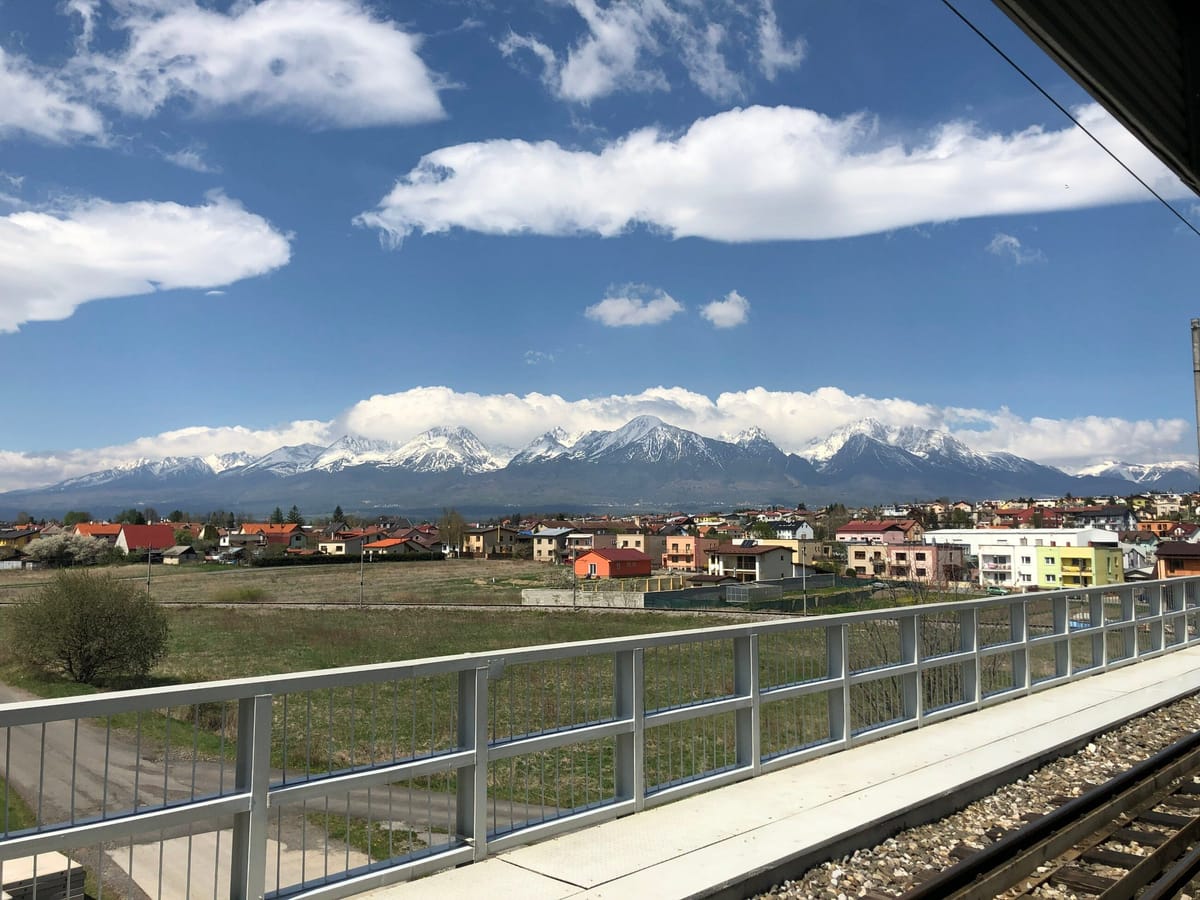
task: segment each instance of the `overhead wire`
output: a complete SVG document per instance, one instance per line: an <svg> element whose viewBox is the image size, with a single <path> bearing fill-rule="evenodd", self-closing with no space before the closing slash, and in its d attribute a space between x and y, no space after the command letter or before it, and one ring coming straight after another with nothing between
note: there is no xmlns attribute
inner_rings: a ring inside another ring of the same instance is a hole
<svg viewBox="0 0 1200 900"><path fill-rule="evenodd" d="M1200 230L1193 224L1145 180L1135 172L1108 147L1013 59L993 41L949 0L942 0L943 4L1046 99L1065 116L1177 218L1191 232L1200 238Z"/></svg>

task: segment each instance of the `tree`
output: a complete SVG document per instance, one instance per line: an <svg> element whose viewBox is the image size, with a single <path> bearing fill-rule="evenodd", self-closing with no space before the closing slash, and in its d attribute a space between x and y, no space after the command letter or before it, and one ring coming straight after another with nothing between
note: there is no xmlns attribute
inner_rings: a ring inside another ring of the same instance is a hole
<svg viewBox="0 0 1200 900"><path fill-rule="evenodd" d="M24 549L25 557L50 567L60 567L95 565L109 560L116 551L107 541L95 537L64 533L57 535L40 538L29 543Z"/></svg>
<svg viewBox="0 0 1200 900"><path fill-rule="evenodd" d="M342 508L338 504L333 511L332 518L333 523L339 523L343 521L345 517Z"/></svg>
<svg viewBox="0 0 1200 900"><path fill-rule="evenodd" d="M63 518L63 526L68 529L72 528L77 524L89 522L93 519L89 511L67 511Z"/></svg>
<svg viewBox="0 0 1200 900"><path fill-rule="evenodd" d="M77 683L98 685L117 677L146 675L166 652L169 627L164 610L132 582L118 580L108 574L93 574L86 571L62 571L35 595L17 602L12 614L14 644L30 664L64 674Z"/></svg>
<svg viewBox="0 0 1200 900"><path fill-rule="evenodd" d="M774 527L768 522L759 520L754 522L746 528L746 533L753 537L763 539L772 539L776 537L776 532Z"/></svg>
<svg viewBox="0 0 1200 900"><path fill-rule="evenodd" d="M275 525L279 525L284 523L284 515L282 509L277 506L270 515L269 523Z"/></svg>
<svg viewBox="0 0 1200 900"><path fill-rule="evenodd" d="M294 524L303 526L305 523L300 511L296 505L292 505L286 517L286 522L290 524Z"/></svg>
<svg viewBox="0 0 1200 900"><path fill-rule="evenodd" d="M173 523L179 523L184 521L187 515L182 511L177 509L170 512L168 516L168 520Z"/></svg>
<svg viewBox="0 0 1200 900"><path fill-rule="evenodd" d="M461 550L463 537L466 527L465 519L454 508L443 509L443 514L437 523L439 538L446 547L456 554Z"/></svg>
<svg viewBox="0 0 1200 900"><path fill-rule="evenodd" d="M19 526L24 526L29 524L33 521L31 515L25 511L21 511L16 515L15 523Z"/></svg>
<svg viewBox="0 0 1200 900"><path fill-rule="evenodd" d="M147 521L143 513L135 508L129 508L118 513L113 520L116 523L140 525L146 525Z"/></svg>

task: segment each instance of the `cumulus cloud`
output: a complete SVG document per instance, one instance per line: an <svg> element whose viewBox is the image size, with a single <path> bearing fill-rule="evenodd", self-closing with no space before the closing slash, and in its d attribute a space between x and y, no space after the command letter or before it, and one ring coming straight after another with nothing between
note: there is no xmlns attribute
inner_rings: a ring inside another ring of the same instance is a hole
<svg viewBox="0 0 1200 900"><path fill-rule="evenodd" d="M1131 420L1088 416L1065 419L1019 417L1005 407L996 410L943 407L901 398L852 394L832 386L809 391L777 391L759 387L709 396L681 387L652 387L636 393L570 400L555 394L486 394L460 392L439 385L371 397L355 404L331 424L331 434L352 433L383 440L403 441L435 425L464 425L488 443L519 447L556 425L573 434L593 429L615 429L637 415L655 415L670 423L713 437L758 425L785 451L796 452L840 427L871 416L887 425L946 429L976 449L1009 452L1052 465L1076 467L1118 455L1127 459L1153 461L1176 457L1194 432L1184 419Z"/></svg>
<svg viewBox="0 0 1200 900"><path fill-rule="evenodd" d="M683 305L661 289L651 289L642 285L627 285L619 289L610 291L610 296L585 309L585 316L608 327L655 325L663 323L684 309Z"/></svg>
<svg viewBox="0 0 1200 900"><path fill-rule="evenodd" d="M532 350L527 350L524 354L524 360L527 365L538 365L542 363L551 363L555 361L556 355L548 352Z"/></svg>
<svg viewBox="0 0 1200 900"><path fill-rule="evenodd" d="M0 139L23 133L56 143L66 143L83 139L104 140L105 126L102 117L95 109L73 96L69 87L57 76L39 69L23 58L9 53L0 47Z"/></svg>
<svg viewBox="0 0 1200 900"><path fill-rule="evenodd" d="M795 452L840 427L870 416L888 425L946 429L976 449L1007 452L1070 469L1114 457L1149 463L1191 453L1192 425L1183 419L1126 420L1114 417L1084 416L1074 418L1022 417L1005 408L992 410L945 407L899 398L850 394L834 386L809 391L775 391L760 387L708 396L682 387L652 387L639 392L571 400L555 394L483 394L457 391L445 386L423 386L360 400L332 421L300 420L271 429L197 426L141 438L124 445L41 454L0 451L0 491L43 484L141 459L169 456L214 456L239 451L261 456L278 447L302 443L329 444L345 433L399 443L437 425L464 425L489 444L519 447L557 425L572 433L619 427L637 415L655 415L670 423L714 438L757 425L784 451Z"/></svg>
<svg viewBox="0 0 1200 900"><path fill-rule="evenodd" d="M998 231L985 249L994 255L1010 258L1018 266L1036 262L1044 262L1046 258L1040 250L1023 246L1021 241L1017 237Z"/></svg>
<svg viewBox="0 0 1200 900"><path fill-rule="evenodd" d="M1147 199L1145 191L1073 125L1056 131L1033 127L1009 134L986 133L966 122L950 122L910 142L881 135L881 124L863 113L836 118L793 107L750 107L702 118L677 137L653 128L637 130L595 151L568 149L552 141L494 140L448 146L425 155L373 209L355 220L378 230L395 245L414 232L437 233L459 228L490 234L595 235L611 237L641 225L673 237L700 237L718 241L809 240L849 237L962 218L1074 209ZM1097 104L1078 109L1077 116L1107 145L1167 197L1191 196L1178 179Z"/></svg>
<svg viewBox="0 0 1200 900"><path fill-rule="evenodd" d="M724 9L673 0L615 0L604 7L593 0L567 0L583 24L584 32L572 46L559 52L534 35L510 34L498 43L502 53L511 58L527 52L541 63L543 84L560 99L582 104L622 91L671 90L670 80L659 64L668 59L681 63L691 83L712 100L726 101L742 96L746 86L744 77L732 69L726 54L732 34L757 30L762 35L762 21L738 4L730 4ZM774 32L773 59L780 60L795 49L780 37L770 0L763 0L762 16L767 17Z"/></svg>
<svg viewBox="0 0 1200 900"><path fill-rule="evenodd" d="M0 450L0 491L53 483L97 471L135 463L145 459L159 459L170 456L199 457L213 460L226 453L245 452L255 456L264 455L279 447L306 443L327 444L332 442L329 431L330 423L310 420L301 420L271 429L253 429L239 426L223 427L193 426L139 438L128 443L98 448L85 448L36 453Z"/></svg>
<svg viewBox="0 0 1200 900"><path fill-rule="evenodd" d="M227 14L190 0L169 3L128 0L117 5L121 14L114 25L128 33L128 45L117 53L86 53L72 63L74 74L93 92L126 113L149 117L174 98L182 99L201 112L230 108L305 120L319 127L352 127L429 121L445 115L438 94L438 81L417 54L421 39L374 15L362 0L263 0L257 3L235 2Z"/></svg>
<svg viewBox="0 0 1200 900"><path fill-rule="evenodd" d="M289 262L289 240L264 219L243 209L237 201L215 194L199 207L152 201L114 203L98 199L85 200L55 211L22 210L0 218L0 333L14 331L24 322L66 319L82 303L99 299L143 294L174 288L214 288L273 270Z"/></svg>
<svg viewBox="0 0 1200 900"><path fill-rule="evenodd" d="M700 311L701 316L718 329L732 328L745 323L749 317L750 302L735 290L729 292L723 300L715 300L702 307Z"/></svg>

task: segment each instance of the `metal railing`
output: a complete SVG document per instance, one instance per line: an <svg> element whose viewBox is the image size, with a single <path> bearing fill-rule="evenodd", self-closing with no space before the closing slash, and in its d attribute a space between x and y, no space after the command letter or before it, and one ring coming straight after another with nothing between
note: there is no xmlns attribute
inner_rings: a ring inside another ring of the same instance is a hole
<svg viewBox="0 0 1200 900"><path fill-rule="evenodd" d="M1200 577L775 621L330 670L0 705L0 885L19 860L66 852L90 871L92 897L145 893L153 897L338 897L485 857L505 848L615 817L1196 643L1200 620Z"/></svg>

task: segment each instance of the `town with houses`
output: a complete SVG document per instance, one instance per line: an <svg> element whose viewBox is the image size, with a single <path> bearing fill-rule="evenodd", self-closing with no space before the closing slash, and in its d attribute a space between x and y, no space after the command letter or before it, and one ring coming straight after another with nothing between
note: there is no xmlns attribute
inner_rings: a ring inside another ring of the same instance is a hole
<svg viewBox="0 0 1200 900"><path fill-rule="evenodd" d="M130 559L173 565L197 563L244 564L356 561L365 562L450 558L523 559L572 568L576 577L600 580L670 574L700 586L730 582L767 582L821 573L895 584L971 587L990 594L1076 588L1200 574L1200 494L1153 492L1121 498L1028 498L975 502L946 500L899 506L849 509L837 504L819 509L773 507L722 513L582 517L515 517L468 523L452 509L437 522L381 517L374 522L348 521L340 514L307 524L294 506L286 518L278 508L268 521L252 522L225 513L221 521L191 522L178 510L167 519L147 522L131 509L113 521L41 521L0 522L0 569Z"/></svg>

